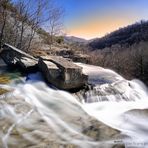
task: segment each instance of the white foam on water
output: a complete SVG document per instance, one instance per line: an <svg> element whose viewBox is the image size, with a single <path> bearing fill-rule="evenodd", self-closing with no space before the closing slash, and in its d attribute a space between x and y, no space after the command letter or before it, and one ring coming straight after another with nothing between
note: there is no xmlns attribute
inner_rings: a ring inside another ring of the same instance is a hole
<svg viewBox="0 0 148 148"><path fill-rule="evenodd" d="M68 93L63 91L58 90L54 90L47 86L44 82L40 81L29 81L25 83L8 86L12 88L13 92L8 97L10 100L15 98L19 103L16 105L24 106L28 103L29 109L25 113L25 111L18 113L16 110L17 106L16 107L15 102L11 104L8 103L7 98L3 98L0 104L0 122L6 118L10 123L5 133L1 128L0 133L0 137L5 148L9 147L10 144L17 145L19 141L17 143L17 138L11 138L11 132L15 129L22 134L22 138L23 138L38 145L39 141L34 134L39 134L42 138L51 137L51 138L56 137L54 140L58 143L65 144L73 144L78 147L85 148L94 148L111 147L116 139L112 139L108 140L104 139L104 141L97 141L92 138L85 135L82 131L84 124L88 124L90 122L88 118L91 116L97 120L102 122L108 126L121 131L121 135L126 135L126 138L122 138L120 142L125 145L126 148L131 146L136 147L141 146L147 148L148 146L148 123L147 125L148 117L148 96L147 89L142 82L138 81L139 80L128 81L121 77L121 76L110 70L106 70L102 68L86 65L81 64L86 74L90 75L89 76L89 82L95 84L94 88L97 93L93 94L89 96L90 103L87 102L83 104L77 101L75 97ZM39 121L44 120L47 124L46 129L42 130L41 126ZM33 132L22 133L20 127L27 129ZM99 97L99 102L92 100L97 98L95 97ZM48 132L48 127L50 128L52 132ZM104 97L108 101L102 101ZM103 95L98 96L99 92ZM115 92L111 93L113 92L109 90L114 90ZM104 83L102 85L102 79ZM101 84L97 83L101 81ZM37 111L38 115L35 114ZM96 79L96 83L94 83ZM7 87L6 85L3 87Z"/></svg>

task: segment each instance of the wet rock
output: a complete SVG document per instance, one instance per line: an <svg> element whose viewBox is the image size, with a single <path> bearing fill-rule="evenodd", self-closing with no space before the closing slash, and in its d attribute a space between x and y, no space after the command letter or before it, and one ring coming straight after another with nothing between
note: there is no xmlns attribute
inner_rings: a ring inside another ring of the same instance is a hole
<svg viewBox="0 0 148 148"><path fill-rule="evenodd" d="M90 56L85 54L74 54L76 55L72 55L71 57L74 62L88 63L89 63L90 59Z"/></svg>
<svg viewBox="0 0 148 148"><path fill-rule="evenodd" d="M39 68L45 76L46 80L58 88L66 90L68 90L81 87L87 83L87 76L82 73L82 68L67 60L61 57L57 56L47 56L45 57L41 57L39 60Z"/></svg>
<svg viewBox="0 0 148 148"><path fill-rule="evenodd" d="M39 69L42 73L45 78L46 78L47 82L51 83L51 84L60 89L67 90L69 90L82 87L83 86L87 83L88 77L82 73L82 67L78 66L72 62L67 60L62 57L58 56L44 56L37 59L22 51L8 44L4 44L3 49L3 50L0 55L1 57L8 66L13 67L17 67L21 69L21 71L26 71L28 72L37 71L37 70L39 66Z"/></svg>
<svg viewBox="0 0 148 148"><path fill-rule="evenodd" d="M0 54L1 58L3 59L6 64L12 68L13 67L18 67L22 69L20 70L27 71L25 70L30 70L37 67L38 60L36 59L32 56L12 46L8 44L4 44L3 47L3 49Z"/></svg>
<svg viewBox="0 0 148 148"><path fill-rule="evenodd" d="M36 60L35 60L25 57L23 57L19 59L18 60L16 64L19 68L21 68L22 71L36 71L38 68L38 63L37 65L38 61Z"/></svg>
<svg viewBox="0 0 148 148"><path fill-rule="evenodd" d="M55 80L59 78L58 77L60 76L60 69L56 66L57 65L47 60L44 60L40 58L38 63L39 69L43 74L47 81L51 83L54 83Z"/></svg>

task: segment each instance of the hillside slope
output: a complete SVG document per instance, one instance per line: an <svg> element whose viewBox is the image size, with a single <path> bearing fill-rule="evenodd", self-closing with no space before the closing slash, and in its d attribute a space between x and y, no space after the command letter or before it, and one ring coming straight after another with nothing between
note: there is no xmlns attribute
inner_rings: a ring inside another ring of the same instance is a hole
<svg viewBox="0 0 148 148"><path fill-rule="evenodd" d="M77 37L73 36L65 36L64 38L64 42L69 43L87 43L88 41L82 38Z"/></svg>
<svg viewBox="0 0 148 148"><path fill-rule="evenodd" d="M148 41L148 21L142 21L137 23L136 23L123 28L121 28L101 38L96 39L89 43L89 45L93 50L106 48L107 47L111 47L113 45L117 44L121 46L130 46L136 43L138 43L142 41Z"/></svg>

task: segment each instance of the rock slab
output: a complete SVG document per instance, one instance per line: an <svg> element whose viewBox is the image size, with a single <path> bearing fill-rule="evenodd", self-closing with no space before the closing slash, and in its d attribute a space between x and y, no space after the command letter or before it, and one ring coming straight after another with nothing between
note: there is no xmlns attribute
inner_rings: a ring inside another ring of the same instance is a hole
<svg viewBox="0 0 148 148"><path fill-rule="evenodd" d="M82 73L82 67L78 66L72 62L67 60L62 57L58 56L43 56L38 59L37 57L37 59L30 55L8 44L4 44L3 49L0 54L1 57L8 66L12 67L16 67L20 69L22 71L27 71L31 72L33 70L40 70L47 81L56 87L60 89L67 90L78 88L82 87L86 82L87 84L88 77Z"/></svg>
<svg viewBox="0 0 148 148"><path fill-rule="evenodd" d="M38 60L32 56L12 46L8 44L4 44L3 47L3 49L0 54L1 57L8 66L13 67L17 67L19 68L23 71L27 71L32 70L37 68L37 66Z"/></svg>
<svg viewBox="0 0 148 148"><path fill-rule="evenodd" d="M79 88L83 86L87 81L88 77L82 73L82 68L67 60L61 57L57 56L42 56L44 57L40 57L39 62L39 69L41 70L45 77L47 81L53 84L58 88L66 90L74 89L75 88ZM51 63L54 63L54 65L51 65Z"/></svg>

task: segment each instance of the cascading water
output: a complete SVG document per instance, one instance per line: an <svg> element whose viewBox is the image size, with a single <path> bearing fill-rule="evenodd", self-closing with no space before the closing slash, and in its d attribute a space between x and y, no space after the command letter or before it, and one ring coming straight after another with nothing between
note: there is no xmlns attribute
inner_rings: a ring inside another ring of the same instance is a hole
<svg viewBox="0 0 148 148"><path fill-rule="evenodd" d="M0 147L9 148L56 148L63 147L72 148L76 147L85 148L99 148L122 147L134 147L148 148L148 137L147 135L148 127L147 123L148 119L148 98L147 89L139 80L128 81L121 77L121 76L110 70L104 69L99 67L77 63L78 65L83 67L83 72L89 75L89 83L94 86L88 91L85 90L73 95L63 91L53 89L45 84L39 74L35 74L31 75L27 78L27 82L24 82L24 78L13 81L8 85L1 84L0 87L9 90L10 92L5 94L0 97Z"/></svg>

